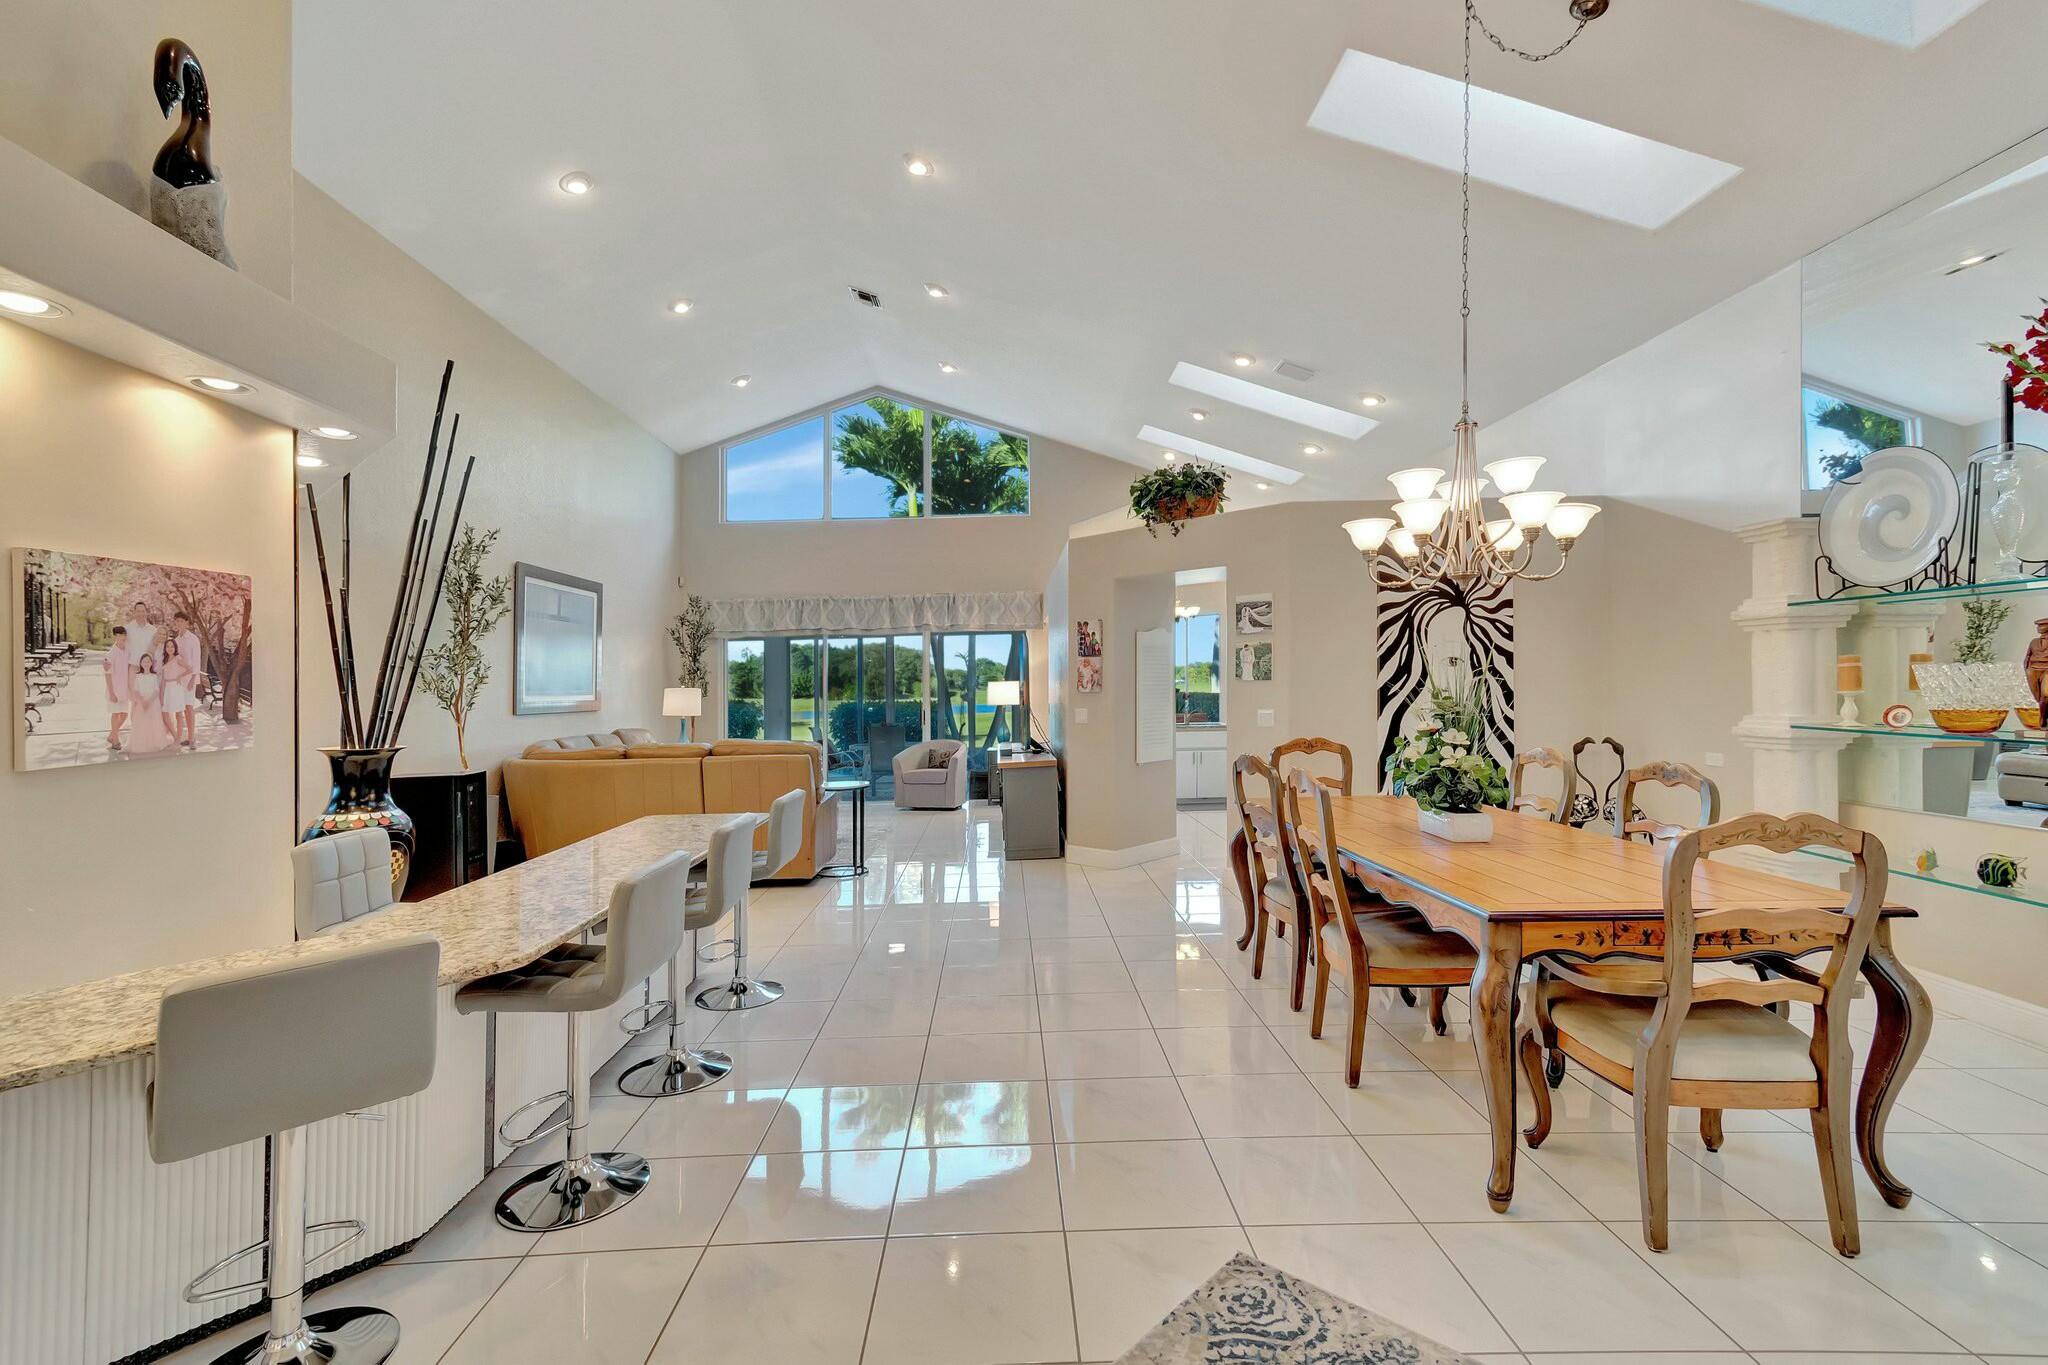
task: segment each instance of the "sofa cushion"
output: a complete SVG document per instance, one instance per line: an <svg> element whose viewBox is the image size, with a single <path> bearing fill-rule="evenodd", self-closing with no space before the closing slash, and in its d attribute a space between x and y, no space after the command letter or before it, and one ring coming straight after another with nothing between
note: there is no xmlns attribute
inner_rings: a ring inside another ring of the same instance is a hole
<svg viewBox="0 0 2048 1365"><path fill-rule="evenodd" d="M809 759L812 772L812 786L815 791L821 789L825 776L824 754L822 746L806 742L769 740L721 740L711 746L711 757L776 754L801 754Z"/></svg>
<svg viewBox="0 0 2048 1365"><path fill-rule="evenodd" d="M521 756L527 759L550 761L608 760L623 758L627 751L622 747L614 746L601 748L592 746L569 748L551 748L538 744L529 747Z"/></svg>
<svg viewBox="0 0 2048 1365"><path fill-rule="evenodd" d="M684 758L702 759L711 753L709 745L681 743L643 742L630 745L625 752L627 759Z"/></svg>
<svg viewBox="0 0 2048 1365"><path fill-rule="evenodd" d="M921 785L943 786L948 780L950 775L946 767L930 767L906 769L901 775L900 780L907 785Z"/></svg>
<svg viewBox="0 0 2048 1365"><path fill-rule="evenodd" d="M659 742L652 731L642 728L621 728L613 732L614 741L629 748L652 744Z"/></svg>

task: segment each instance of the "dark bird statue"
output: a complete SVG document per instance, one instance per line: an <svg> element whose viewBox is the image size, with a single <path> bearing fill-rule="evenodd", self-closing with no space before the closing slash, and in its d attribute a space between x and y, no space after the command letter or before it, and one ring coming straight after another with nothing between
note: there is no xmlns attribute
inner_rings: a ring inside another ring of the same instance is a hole
<svg viewBox="0 0 2048 1365"><path fill-rule="evenodd" d="M167 37L156 48L152 83L160 110L166 118L175 106L182 113L178 124L153 161L150 188L150 217L157 225L231 268L236 266L224 235L228 191L210 153L211 113L207 83L200 61L185 42Z"/></svg>

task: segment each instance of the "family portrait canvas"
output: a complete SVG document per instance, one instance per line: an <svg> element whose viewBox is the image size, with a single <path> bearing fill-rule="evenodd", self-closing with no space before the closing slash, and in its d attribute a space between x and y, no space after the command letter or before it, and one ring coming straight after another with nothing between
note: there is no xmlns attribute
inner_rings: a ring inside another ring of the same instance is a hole
<svg viewBox="0 0 2048 1365"><path fill-rule="evenodd" d="M124 762L248 747L253 741L251 578L229 572L38 549L15 549L12 558L15 718L14 766L23 771Z"/></svg>

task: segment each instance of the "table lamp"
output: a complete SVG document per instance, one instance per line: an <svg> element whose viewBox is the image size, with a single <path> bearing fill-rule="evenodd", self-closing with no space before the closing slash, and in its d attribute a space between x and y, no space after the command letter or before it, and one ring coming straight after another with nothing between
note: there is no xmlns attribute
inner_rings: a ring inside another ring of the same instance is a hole
<svg viewBox="0 0 2048 1365"><path fill-rule="evenodd" d="M987 683L986 694L989 704L996 707L1016 707L1022 705L1022 684L1020 680L1010 679L995 679ZM1004 747L1013 747L1016 741L1013 734L1012 746Z"/></svg>
<svg viewBox="0 0 2048 1365"><path fill-rule="evenodd" d="M689 719L701 716L703 707L703 695L701 687L670 687L664 689L662 711L663 716L681 718L681 737L686 743L689 738Z"/></svg>

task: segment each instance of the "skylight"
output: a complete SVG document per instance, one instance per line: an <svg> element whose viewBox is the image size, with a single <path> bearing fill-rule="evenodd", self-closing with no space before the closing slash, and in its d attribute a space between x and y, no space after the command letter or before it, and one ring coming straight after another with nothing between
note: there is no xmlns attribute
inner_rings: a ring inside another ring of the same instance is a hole
<svg viewBox="0 0 2048 1365"><path fill-rule="evenodd" d="M1475 179L1604 218L1651 230L1662 227L1741 171L1740 167L1474 85L1472 92L1472 173ZM1308 123L1311 128L1453 172L1460 168L1462 105L1460 81L1350 49L1340 60Z"/></svg>
<svg viewBox="0 0 2048 1365"><path fill-rule="evenodd" d="M1167 431L1148 424L1142 427L1138 435L1139 440L1147 445L1172 450L1257 477L1288 485L1298 482L1303 476L1301 472L1288 467L1274 464L1240 452Z"/></svg>
<svg viewBox="0 0 2048 1365"><path fill-rule="evenodd" d="M2048 173L2048 157L2043 157L1992 181L1941 206L1942 212L2010 189Z"/></svg>
<svg viewBox="0 0 2048 1365"><path fill-rule="evenodd" d="M1985 0L1750 0L1755 4L1816 23L1852 32L1900 47L1920 48L1983 4Z"/></svg>
<svg viewBox="0 0 2048 1365"><path fill-rule="evenodd" d="M1170 375L1170 383L1204 395L1348 439L1356 439L1379 425L1374 419L1216 371L1180 361Z"/></svg>

